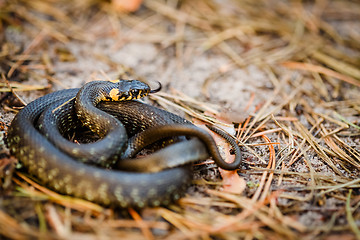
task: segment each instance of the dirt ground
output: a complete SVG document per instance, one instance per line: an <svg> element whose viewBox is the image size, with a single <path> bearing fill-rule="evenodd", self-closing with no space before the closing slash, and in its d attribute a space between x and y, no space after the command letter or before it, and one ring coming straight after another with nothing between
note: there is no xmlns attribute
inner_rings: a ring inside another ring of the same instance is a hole
<svg viewBox="0 0 360 240"><path fill-rule="evenodd" d="M1 40L0 64L1 80L1 117L3 138L22 101L26 104L47 93L61 89L80 87L90 81L122 78L139 79L150 82L159 81L164 86L160 94L150 97L147 101L203 125L199 119L218 124L235 136L243 152L243 162L240 170L228 173L220 170L209 160L207 164L194 167L194 180L185 197L178 202L166 207L119 211L57 195L27 178L26 172L17 170L16 160L10 157L3 143L0 164L0 238L19 239L42 237L56 239L107 239L116 237L134 239L360 239L360 90L360 4L356 1L245 1L204 1L145 1L135 13L115 12L111 1L62 1L42 0L13 2L0 0ZM230 159L229 146L217 138L221 151Z"/></svg>

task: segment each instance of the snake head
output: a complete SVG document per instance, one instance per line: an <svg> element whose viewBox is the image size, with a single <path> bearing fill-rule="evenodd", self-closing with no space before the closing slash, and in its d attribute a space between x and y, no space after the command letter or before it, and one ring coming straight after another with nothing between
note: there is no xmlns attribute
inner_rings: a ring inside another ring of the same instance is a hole
<svg viewBox="0 0 360 240"><path fill-rule="evenodd" d="M116 86L110 90L109 95L110 99L114 101L122 101L138 99L147 96L151 91L151 89L147 84L137 80L118 80L120 81L116 82Z"/></svg>

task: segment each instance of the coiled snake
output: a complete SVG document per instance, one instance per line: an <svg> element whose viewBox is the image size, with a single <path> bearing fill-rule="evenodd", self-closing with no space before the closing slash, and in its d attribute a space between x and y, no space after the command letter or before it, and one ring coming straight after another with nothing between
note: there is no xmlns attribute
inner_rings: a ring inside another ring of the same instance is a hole
<svg viewBox="0 0 360 240"><path fill-rule="evenodd" d="M33 175L44 184L58 192L96 202L105 205L111 205L121 207L140 207L165 205L180 198L191 180L191 172L187 163L206 159L210 154L217 164L226 169L235 169L239 167L241 160L240 151L236 143L231 138L227 138L231 143L236 153L236 160L232 163L227 163L223 161L212 138L207 132L196 127L186 120L174 114L137 101L129 101L145 96L152 92L149 86L136 80L118 80L116 81L98 81L90 82L80 89L70 89L54 92L37 99L30 103L17 114L9 127L7 143L12 154L16 156L29 173ZM161 139L180 135L185 136L196 136L188 140L181 140L140 159L129 159L145 146ZM85 126L98 135L101 139L93 143L77 144L62 137L64 133L80 125ZM148 168L146 161L155 161L154 165L149 171L162 171L156 172L142 172ZM95 165L104 166L112 170L101 168ZM166 165L173 168L165 169L162 165ZM135 135L128 142L128 136ZM170 158L175 163L167 163Z"/></svg>

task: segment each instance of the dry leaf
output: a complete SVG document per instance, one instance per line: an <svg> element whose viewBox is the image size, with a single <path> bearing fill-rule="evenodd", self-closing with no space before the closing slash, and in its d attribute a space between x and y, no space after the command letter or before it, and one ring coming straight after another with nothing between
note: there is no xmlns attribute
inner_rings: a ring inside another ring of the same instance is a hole
<svg viewBox="0 0 360 240"><path fill-rule="evenodd" d="M116 11L121 12L134 12L139 9L142 2L142 0L112 0L112 5Z"/></svg>

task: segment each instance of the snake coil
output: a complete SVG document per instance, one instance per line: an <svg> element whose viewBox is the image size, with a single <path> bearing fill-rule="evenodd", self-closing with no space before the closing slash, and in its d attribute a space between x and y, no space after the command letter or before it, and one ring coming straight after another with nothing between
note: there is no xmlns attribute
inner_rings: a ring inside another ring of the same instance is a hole
<svg viewBox="0 0 360 240"><path fill-rule="evenodd" d="M68 89L51 93L35 100L22 109L15 117L9 128L7 143L12 154L16 156L29 173L33 175L44 184L60 193L69 195L106 205L111 205L121 207L140 207L165 205L180 198L191 180L192 175L187 163L208 158L210 154L215 160L217 164L226 169L235 169L240 166L241 156L240 151L236 143L231 138L227 138L232 144L236 152L236 160L230 164L223 161L219 154L215 143L208 133L196 127L186 120L174 114L137 101L129 101L145 96L153 91L148 85L136 80L120 80L116 81L98 81L90 82L80 89ZM193 136L191 140L178 142L147 156L138 164L138 160L121 159L133 155L145 146L164 138L178 135ZM83 144L76 144L61 136L73 127L85 126L98 135L101 139L93 143ZM158 164L166 165L170 157L176 164L168 164L169 169L155 168L149 168L148 171L162 171L156 172L142 172L148 168L146 161L153 161ZM122 168L112 170L101 168L95 165L111 168ZM126 166L134 172L124 170ZM128 136L136 135L128 140ZM141 166L138 170L137 165Z"/></svg>

